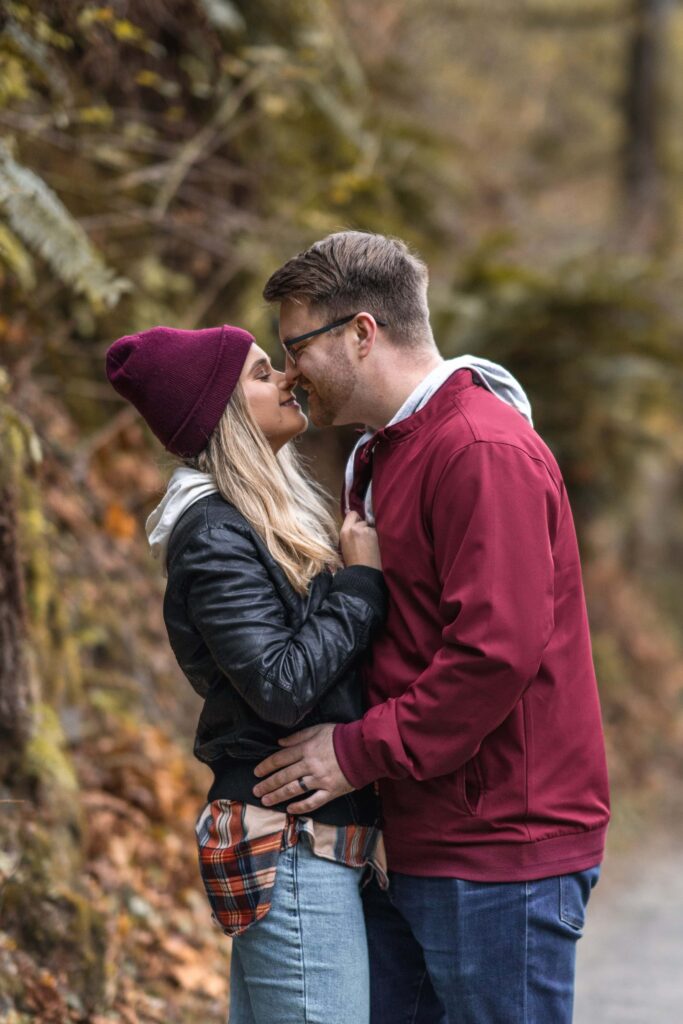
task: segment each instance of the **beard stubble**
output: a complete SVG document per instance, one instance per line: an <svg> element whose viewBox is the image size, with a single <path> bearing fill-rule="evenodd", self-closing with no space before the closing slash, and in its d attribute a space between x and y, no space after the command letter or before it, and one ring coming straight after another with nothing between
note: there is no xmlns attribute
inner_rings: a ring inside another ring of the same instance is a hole
<svg viewBox="0 0 683 1024"><path fill-rule="evenodd" d="M349 400L355 388L355 375L352 364L345 350L341 346L333 351L317 383L307 380L314 393L309 395L309 410L311 420L316 427L322 428L332 426L343 408Z"/></svg>

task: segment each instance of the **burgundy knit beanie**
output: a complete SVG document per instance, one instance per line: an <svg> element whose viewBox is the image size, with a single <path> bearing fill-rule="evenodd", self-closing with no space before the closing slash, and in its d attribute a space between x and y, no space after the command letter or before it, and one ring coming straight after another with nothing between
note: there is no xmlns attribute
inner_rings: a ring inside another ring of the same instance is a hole
<svg viewBox="0 0 683 1024"><path fill-rule="evenodd" d="M183 330L159 326L140 333L120 338L109 347L106 356L107 377L115 389L136 407L167 451L184 457L196 456L206 446L208 439L221 417L237 383L249 350L255 340L251 334L237 327L225 326L198 330Z"/></svg>

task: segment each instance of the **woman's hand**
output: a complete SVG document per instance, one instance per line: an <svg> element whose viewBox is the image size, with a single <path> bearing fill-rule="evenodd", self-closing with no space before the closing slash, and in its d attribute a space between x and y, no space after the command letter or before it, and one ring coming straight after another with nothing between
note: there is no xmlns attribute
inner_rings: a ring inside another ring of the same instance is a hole
<svg viewBox="0 0 683 1024"><path fill-rule="evenodd" d="M345 566L364 565L381 570L381 560L377 534L374 528L370 527L355 511L349 511L346 516L340 531L340 544Z"/></svg>

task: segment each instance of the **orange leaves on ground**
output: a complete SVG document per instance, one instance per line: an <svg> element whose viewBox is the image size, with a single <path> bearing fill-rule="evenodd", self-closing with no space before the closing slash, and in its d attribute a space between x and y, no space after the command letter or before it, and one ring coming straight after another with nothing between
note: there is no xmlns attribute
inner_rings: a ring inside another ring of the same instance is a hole
<svg viewBox="0 0 683 1024"><path fill-rule="evenodd" d="M192 788L192 782L200 786L206 781L201 766L191 763L188 754L158 727L142 722L126 723L118 721L113 732L89 738L77 755L81 777L89 790L103 790L106 798L101 804L102 809L130 819L137 809L143 812L147 823L172 821L192 824L198 812L198 791Z"/></svg>
<svg viewBox="0 0 683 1024"><path fill-rule="evenodd" d="M177 935L169 935L163 939L163 947L165 952L169 954L172 959L170 970L173 977L179 986L185 989L201 991L215 998L219 998L224 995L226 987L226 979L223 973L212 973L207 967L205 952Z"/></svg>
<svg viewBox="0 0 683 1024"><path fill-rule="evenodd" d="M126 511L121 504L115 502L106 507L104 518L104 529L109 535L122 540L129 540L133 538L137 532L138 526L136 518Z"/></svg>
<svg viewBox="0 0 683 1024"><path fill-rule="evenodd" d="M197 871L193 826L202 798L195 783L195 771L188 771L187 754L160 728L141 722L127 724L121 720L115 732L92 735L77 752L79 773L85 786L81 796L85 812L85 853L92 903L108 915L108 961L117 966L109 981L109 1002L121 1021L142 1024L158 1021L167 1024L174 990L182 989L184 1005L195 1005L197 1017L206 1020L224 1016L228 1000L228 940L213 927Z"/></svg>

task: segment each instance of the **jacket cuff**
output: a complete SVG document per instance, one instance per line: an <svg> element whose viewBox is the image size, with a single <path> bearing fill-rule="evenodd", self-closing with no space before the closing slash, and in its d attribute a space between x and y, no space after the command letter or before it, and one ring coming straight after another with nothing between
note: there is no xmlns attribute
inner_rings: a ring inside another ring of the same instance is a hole
<svg viewBox="0 0 683 1024"><path fill-rule="evenodd" d="M337 724L333 732L333 745L336 757L342 772L349 783L356 789L361 789L378 778L376 771L364 747L362 735L362 719L346 724Z"/></svg>
<svg viewBox="0 0 683 1024"><path fill-rule="evenodd" d="M355 565L338 570L333 577L332 589L360 597L368 603L377 617L383 621L387 611L387 589L383 574L380 570L365 565Z"/></svg>

